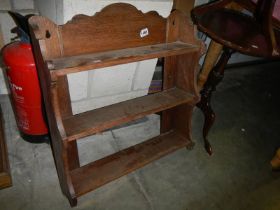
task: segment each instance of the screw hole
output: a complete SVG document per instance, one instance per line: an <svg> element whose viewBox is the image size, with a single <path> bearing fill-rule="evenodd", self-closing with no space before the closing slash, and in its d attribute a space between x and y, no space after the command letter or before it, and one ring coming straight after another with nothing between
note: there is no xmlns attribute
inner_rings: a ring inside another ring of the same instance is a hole
<svg viewBox="0 0 280 210"><path fill-rule="evenodd" d="M49 31L50 30L46 30L46 34L45 35L47 39L51 37L51 35Z"/></svg>

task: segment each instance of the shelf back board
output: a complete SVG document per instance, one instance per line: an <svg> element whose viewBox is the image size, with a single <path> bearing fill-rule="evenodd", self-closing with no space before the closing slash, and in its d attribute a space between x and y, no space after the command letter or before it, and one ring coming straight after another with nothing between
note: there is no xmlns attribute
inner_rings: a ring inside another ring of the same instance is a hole
<svg viewBox="0 0 280 210"><path fill-rule="evenodd" d="M156 12L143 13L135 8L133 5L119 3L108 6L93 16L79 15L74 16L72 20L63 25L59 26L46 18L38 16L31 17L29 21L36 35L36 38L45 40L44 48L46 48L43 53L45 59L51 59L60 57L107 51L128 48L164 43L166 38L166 19L161 16ZM56 46L55 52L50 48L54 48L48 44L55 44Z"/></svg>

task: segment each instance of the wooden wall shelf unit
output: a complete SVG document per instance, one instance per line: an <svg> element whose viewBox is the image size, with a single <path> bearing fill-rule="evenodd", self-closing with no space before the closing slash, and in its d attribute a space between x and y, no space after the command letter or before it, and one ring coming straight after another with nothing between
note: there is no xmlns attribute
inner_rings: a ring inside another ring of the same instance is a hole
<svg viewBox="0 0 280 210"><path fill-rule="evenodd" d="M7 149L5 140L4 125L4 121L2 113L1 106L0 107L0 189L12 186L12 180L10 172Z"/></svg>
<svg viewBox="0 0 280 210"><path fill-rule="evenodd" d="M46 18L39 16L34 16L29 19L33 46L46 108L48 121L52 140L53 152L62 190L72 206L77 205L77 197L82 195L149 163L180 148L192 146L191 135L191 118L194 105L198 102L199 97L196 85L196 80L199 58L204 51L204 46L195 36L196 31L190 21L180 12L175 10L168 18L163 18L155 12L149 12L144 14L131 5L122 3L116 3L108 6L94 16L78 15L64 25L58 26ZM161 57L165 57L163 91L155 94L141 97L79 114L73 115L72 111L67 78L67 74L138 61ZM77 141L81 138L98 133L116 126L161 111L161 134L156 137L81 167L78 159Z"/></svg>

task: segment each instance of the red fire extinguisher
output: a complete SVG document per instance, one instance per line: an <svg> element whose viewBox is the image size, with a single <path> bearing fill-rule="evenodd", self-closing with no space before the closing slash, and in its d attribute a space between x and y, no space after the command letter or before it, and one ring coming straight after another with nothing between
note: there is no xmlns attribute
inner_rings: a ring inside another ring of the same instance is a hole
<svg viewBox="0 0 280 210"><path fill-rule="evenodd" d="M2 56L11 93L12 104L18 128L23 139L29 142L36 143L42 143L48 141L48 129L44 117L44 111L41 94L37 72L31 46L29 41L27 17L16 13L10 12L10 14L16 22L18 26L14 31L16 30L22 40L14 42L5 46L2 51Z"/></svg>

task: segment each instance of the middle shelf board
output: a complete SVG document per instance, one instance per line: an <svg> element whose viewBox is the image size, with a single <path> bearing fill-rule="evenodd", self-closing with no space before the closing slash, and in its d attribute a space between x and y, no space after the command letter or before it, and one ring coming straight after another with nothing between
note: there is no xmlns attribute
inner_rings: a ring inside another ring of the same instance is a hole
<svg viewBox="0 0 280 210"><path fill-rule="evenodd" d="M156 113L164 110L169 109L182 104L193 102L195 96L182 90L178 88L173 88L158 93L137 98L115 104L101 108L93 110L72 116L63 120L65 130L67 138L64 140L71 141L101 132L108 129L112 128L112 127L138 119L150 114Z"/></svg>
<svg viewBox="0 0 280 210"><path fill-rule="evenodd" d="M199 46L193 45L178 41L170 43L165 43L139 47L131 48L102 52L73 56L58 58L47 61L47 64L53 78L54 78L72 73L100 68L116 65L139 61L149 59L178 55L184 54L190 52L194 52L199 50Z"/></svg>

